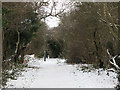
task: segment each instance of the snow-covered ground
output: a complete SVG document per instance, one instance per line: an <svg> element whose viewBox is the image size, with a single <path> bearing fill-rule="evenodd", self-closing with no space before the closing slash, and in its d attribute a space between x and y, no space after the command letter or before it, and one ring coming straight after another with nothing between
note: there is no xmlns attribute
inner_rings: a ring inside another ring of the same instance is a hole
<svg viewBox="0 0 120 90"><path fill-rule="evenodd" d="M117 84L117 80L116 76L117 74L113 72L109 72L109 77L107 74L108 71L104 71L96 70L89 72L85 72L83 73L80 68L78 70L78 65L69 65L64 62L66 60L60 59L55 59L51 58L46 60L48 61L44 62L43 59L35 59L33 55L31 56L26 56L29 57L30 61L28 63L28 67L30 68L26 68L25 71L23 71L21 76L16 79L18 80L8 80L6 88L40 88L114 88ZM98 75L98 71L100 71L99 73Z"/></svg>

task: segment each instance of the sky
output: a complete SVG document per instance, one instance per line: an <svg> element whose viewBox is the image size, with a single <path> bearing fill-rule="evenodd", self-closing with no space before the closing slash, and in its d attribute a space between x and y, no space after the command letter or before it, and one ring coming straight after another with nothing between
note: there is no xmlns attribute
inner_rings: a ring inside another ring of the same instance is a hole
<svg viewBox="0 0 120 90"><path fill-rule="evenodd" d="M59 18L50 16L51 17L46 18L46 20L45 21L49 29L50 28L57 27L59 25L60 21L60 19Z"/></svg>
<svg viewBox="0 0 120 90"><path fill-rule="evenodd" d="M69 0L49 0L49 4L46 8L45 6L45 12L50 13L51 12L51 8L53 5L53 1L57 3L56 4L55 8L53 8L53 14L58 13L64 9L64 12L67 12L72 8L74 7L70 7L74 4ZM46 18L45 21L48 26L48 28L58 27L56 26L58 26L60 22L60 18L51 16L50 16Z"/></svg>

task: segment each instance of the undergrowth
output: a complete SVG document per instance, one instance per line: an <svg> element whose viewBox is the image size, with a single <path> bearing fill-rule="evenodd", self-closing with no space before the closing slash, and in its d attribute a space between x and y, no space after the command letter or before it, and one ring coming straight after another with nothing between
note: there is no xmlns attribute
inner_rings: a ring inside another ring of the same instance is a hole
<svg viewBox="0 0 120 90"><path fill-rule="evenodd" d="M23 69L28 66L24 64L13 63L12 61L5 61L7 62L3 62L2 67L2 87L4 88L5 87L7 82L9 79L16 80L18 76L22 74L21 72L25 70Z"/></svg>

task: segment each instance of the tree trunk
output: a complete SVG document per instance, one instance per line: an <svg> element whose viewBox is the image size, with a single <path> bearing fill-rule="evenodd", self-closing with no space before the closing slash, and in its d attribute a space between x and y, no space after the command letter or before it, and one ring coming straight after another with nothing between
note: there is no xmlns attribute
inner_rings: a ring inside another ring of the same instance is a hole
<svg viewBox="0 0 120 90"><path fill-rule="evenodd" d="M102 60L101 59L101 50L102 52L100 44L99 36L97 35L98 31L97 33L97 28L95 28L94 35L94 43L96 51L95 51L97 58L97 59L99 63L99 67L102 68L103 68L103 64L104 64ZM98 38L96 37L98 36Z"/></svg>
<svg viewBox="0 0 120 90"><path fill-rule="evenodd" d="M24 57L25 55L24 52L24 48L21 52L20 64L21 63L25 62L24 61Z"/></svg>
<svg viewBox="0 0 120 90"><path fill-rule="evenodd" d="M17 50L17 53L15 54L13 59L15 63L18 63L19 59L18 61L18 58L20 54L20 50Z"/></svg>
<svg viewBox="0 0 120 90"><path fill-rule="evenodd" d="M20 54L19 48L20 38L20 33L17 29L18 38L17 36L18 40L16 44L16 48L13 60L14 60L15 64L16 63L18 58Z"/></svg>

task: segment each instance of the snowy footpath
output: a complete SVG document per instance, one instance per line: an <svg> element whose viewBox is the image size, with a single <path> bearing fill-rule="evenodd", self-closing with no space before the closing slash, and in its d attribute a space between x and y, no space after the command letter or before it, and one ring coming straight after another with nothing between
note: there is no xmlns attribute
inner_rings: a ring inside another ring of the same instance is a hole
<svg viewBox="0 0 120 90"><path fill-rule="evenodd" d="M65 63L65 60L61 59L47 59L46 63L45 61L44 63L43 59L36 59L32 56L27 56L31 59L30 60L28 63L28 67L26 68L25 69L19 77L17 77L17 80L8 80L6 88L114 88L117 84L117 80L116 76L117 74L113 72L109 71L106 71L95 70L88 72L84 72L80 69L82 68L78 68L78 65L69 65ZM110 74L108 75L107 76L107 72Z"/></svg>

